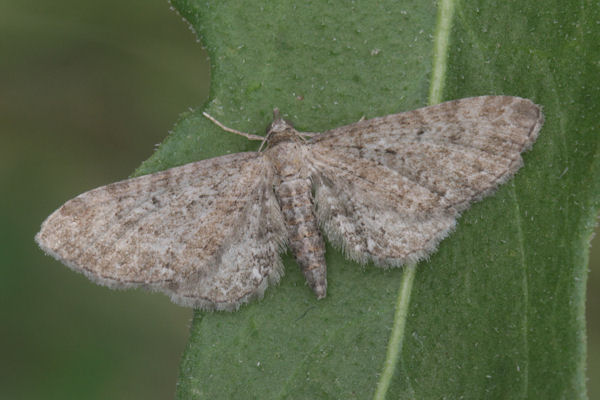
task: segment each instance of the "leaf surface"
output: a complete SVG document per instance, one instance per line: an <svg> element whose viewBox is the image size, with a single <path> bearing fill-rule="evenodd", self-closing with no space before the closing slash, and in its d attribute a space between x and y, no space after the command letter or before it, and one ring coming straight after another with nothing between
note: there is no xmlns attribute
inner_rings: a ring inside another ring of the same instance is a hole
<svg viewBox="0 0 600 400"><path fill-rule="evenodd" d="M599 172L598 131L599 99L599 10L590 3L546 2L542 10L532 1L439 3L453 8L453 13L443 16L434 1L224 1L174 0L173 5L196 30L211 56L211 95L205 109L227 126L259 134L271 120L271 110L278 106L300 131L320 131L366 118L414 109L436 99L429 94L437 84L440 101L485 94L525 96L544 106L546 122L532 151L524 155L525 167L493 196L475 205L460 218L457 229L428 261L419 263L408 280L404 269L383 270L368 264L365 268L345 259L339 251L327 246L328 298L317 302L291 257L285 256L286 274L279 285L267 290L265 298L233 313L195 313L189 344L182 360L178 399L226 398L371 399L380 387L379 398L585 398L584 299L588 242L598 208ZM258 144L219 130L196 110L183 115L172 135L137 173L144 173L230 152L256 150ZM404 324L398 341L390 340L392 328ZM441 75L431 73L440 62L446 69ZM390 374L383 373L385 362L394 364ZM448 43L445 51L436 45L441 38ZM398 300L409 293L406 303Z"/></svg>

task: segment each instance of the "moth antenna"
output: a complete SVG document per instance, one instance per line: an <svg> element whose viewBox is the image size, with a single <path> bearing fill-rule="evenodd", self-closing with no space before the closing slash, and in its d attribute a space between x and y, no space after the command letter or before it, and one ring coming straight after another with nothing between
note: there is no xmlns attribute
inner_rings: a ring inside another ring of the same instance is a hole
<svg viewBox="0 0 600 400"><path fill-rule="evenodd" d="M250 140L260 140L264 142L266 138L262 136L247 133L236 130L225 126L213 117L206 112L203 112L203 115L223 130L227 132L233 133L238 135L243 136ZM262 149L262 144L261 147Z"/></svg>

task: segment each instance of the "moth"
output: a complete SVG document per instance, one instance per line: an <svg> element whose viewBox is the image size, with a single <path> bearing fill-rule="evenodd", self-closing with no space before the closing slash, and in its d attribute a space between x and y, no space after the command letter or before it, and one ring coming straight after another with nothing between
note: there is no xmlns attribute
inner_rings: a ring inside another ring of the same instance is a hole
<svg viewBox="0 0 600 400"><path fill-rule="evenodd" d="M44 221L35 241L48 254L97 283L116 288L140 287L166 292L176 304L208 310L233 310L254 298L262 297L267 286L279 281L284 271L279 254L289 247L317 299L326 297L327 286L324 235L350 259L386 268L416 262L428 256L455 226L460 213L507 181L523 164L521 153L532 146L544 121L540 107L524 98L504 96L485 96L455 100L411 111L361 121L320 133L299 132L276 111L265 137L228 130L265 143L258 152L244 152L208 159L92 189L65 203Z"/></svg>

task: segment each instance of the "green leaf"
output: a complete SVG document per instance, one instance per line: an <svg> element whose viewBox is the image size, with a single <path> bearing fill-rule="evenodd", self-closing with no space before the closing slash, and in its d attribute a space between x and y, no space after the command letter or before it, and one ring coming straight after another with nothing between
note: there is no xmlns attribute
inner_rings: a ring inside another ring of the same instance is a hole
<svg viewBox="0 0 600 400"><path fill-rule="evenodd" d="M584 298L588 243L599 204L598 116L600 112L598 8L591 3L517 1L346 1L227 1L173 0L173 5L199 34L211 57L212 87L206 110L226 125L239 130L260 133L270 121L272 108L279 107L299 130L318 131L370 117L413 109L435 101L487 94L506 94L530 98L543 106L547 121L532 151L524 155L525 167L493 196L475 205L460 218L457 229L430 259L413 268L385 270L370 265L362 267L345 259L338 250L327 246L328 297L318 302L307 286L293 259L285 255L286 274L280 285L268 289L264 298L233 313L195 313L188 347L182 359L178 399L364 398L585 398ZM183 115L169 138L138 172L143 173L229 152L256 150L258 144L219 130L196 110Z"/></svg>

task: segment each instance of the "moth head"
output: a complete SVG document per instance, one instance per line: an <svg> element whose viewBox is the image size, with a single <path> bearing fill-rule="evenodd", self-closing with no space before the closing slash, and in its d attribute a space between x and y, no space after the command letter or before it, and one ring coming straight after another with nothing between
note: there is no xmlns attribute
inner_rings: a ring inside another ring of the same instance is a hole
<svg viewBox="0 0 600 400"><path fill-rule="evenodd" d="M268 126L267 131L267 141L270 146L272 146L278 143L286 141L292 141L299 136L298 132L294 128L292 124L288 121L280 117L279 109L275 108L273 111L273 122Z"/></svg>

